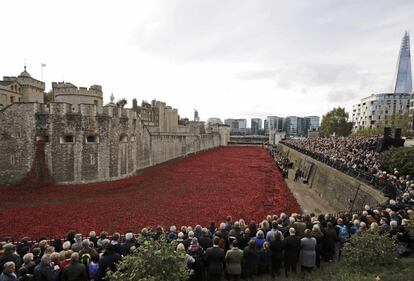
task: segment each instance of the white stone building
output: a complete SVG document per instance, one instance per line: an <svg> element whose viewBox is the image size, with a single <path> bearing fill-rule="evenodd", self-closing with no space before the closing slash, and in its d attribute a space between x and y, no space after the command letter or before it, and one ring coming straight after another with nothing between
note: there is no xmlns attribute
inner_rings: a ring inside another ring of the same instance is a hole
<svg viewBox="0 0 414 281"><path fill-rule="evenodd" d="M360 128L372 128L382 123L385 124L391 119L393 115L400 115L409 112L410 105L410 101L412 98L412 94L396 93L383 93L379 94L373 94L362 99L360 103L353 105L352 118L354 131Z"/></svg>

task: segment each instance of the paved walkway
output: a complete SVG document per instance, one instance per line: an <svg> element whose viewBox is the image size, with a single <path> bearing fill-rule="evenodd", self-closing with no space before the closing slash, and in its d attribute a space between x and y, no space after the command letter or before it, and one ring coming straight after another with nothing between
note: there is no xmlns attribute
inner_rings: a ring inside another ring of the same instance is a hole
<svg viewBox="0 0 414 281"><path fill-rule="evenodd" d="M326 201L320 198L320 197L316 190L303 183L300 181L293 181L295 172L292 168L289 171L289 178L285 180L287 184L290 189L301 207L302 212L308 214L313 212L317 214L324 213L334 213L338 211Z"/></svg>

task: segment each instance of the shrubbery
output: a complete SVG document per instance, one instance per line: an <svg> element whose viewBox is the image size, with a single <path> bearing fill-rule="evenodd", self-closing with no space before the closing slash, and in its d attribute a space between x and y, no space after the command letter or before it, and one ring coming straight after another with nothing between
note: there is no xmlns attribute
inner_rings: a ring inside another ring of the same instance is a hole
<svg viewBox="0 0 414 281"><path fill-rule="evenodd" d="M169 243L163 238L157 241L149 240L143 241L140 247L132 255L124 257L122 261L118 265L118 270L114 273L108 272L109 281L169 281L173 280L177 281L186 280L189 278L189 272L187 268L185 258L183 253L176 253Z"/></svg>
<svg viewBox="0 0 414 281"><path fill-rule="evenodd" d="M382 164L387 171L393 171L395 167L401 175L407 175L414 176L414 147L401 147L397 148L392 148L382 153L380 159Z"/></svg>
<svg viewBox="0 0 414 281"><path fill-rule="evenodd" d="M395 261L397 256L397 249L394 238L390 238L389 236L370 233L367 232L360 235L356 235L352 236L349 242L345 244L342 250L342 255L346 264L351 266L362 267L384 265L389 265Z"/></svg>

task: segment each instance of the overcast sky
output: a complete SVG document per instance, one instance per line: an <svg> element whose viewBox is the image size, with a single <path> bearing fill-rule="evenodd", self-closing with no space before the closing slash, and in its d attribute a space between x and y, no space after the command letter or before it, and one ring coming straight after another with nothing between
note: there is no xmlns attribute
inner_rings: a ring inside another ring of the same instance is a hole
<svg viewBox="0 0 414 281"><path fill-rule="evenodd" d="M264 117L268 115L320 115L337 106L344 106L348 109L361 98L375 92L391 91L401 39L405 30L414 31L414 1L382 0L345 1L341 0L295 1L228 1L198 0L176 1L54 1L6 1L2 3L0 59L0 76L17 75L21 72L26 58L28 73L40 80L40 64L45 62L44 80L50 90L52 81L67 81L79 86L102 85L106 104L112 91L116 99L127 98L129 107L134 99L150 101L155 98L179 109L180 116L193 117L193 108L198 109L202 120L212 117L227 118L239 118Z"/></svg>

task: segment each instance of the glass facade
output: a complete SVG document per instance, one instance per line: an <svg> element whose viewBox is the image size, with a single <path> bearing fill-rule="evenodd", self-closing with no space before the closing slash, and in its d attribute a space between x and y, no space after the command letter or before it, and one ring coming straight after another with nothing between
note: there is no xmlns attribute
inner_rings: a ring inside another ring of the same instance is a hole
<svg viewBox="0 0 414 281"><path fill-rule="evenodd" d="M410 41L408 32L406 32L402 40L401 47L398 59L397 67L397 71L395 81L395 86L394 93L406 93L411 94L412 90L412 77L411 68L410 45Z"/></svg>

